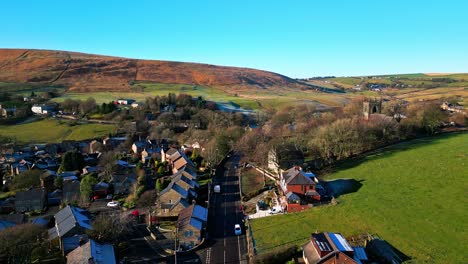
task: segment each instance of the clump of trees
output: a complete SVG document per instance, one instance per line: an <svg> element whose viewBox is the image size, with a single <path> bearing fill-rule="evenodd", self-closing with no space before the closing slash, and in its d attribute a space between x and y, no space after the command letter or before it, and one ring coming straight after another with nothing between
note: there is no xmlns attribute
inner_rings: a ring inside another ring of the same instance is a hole
<svg viewBox="0 0 468 264"><path fill-rule="evenodd" d="M127 236L131 234L135 231L135 227L133 219L126 214L121 214L117 213L112 215L98 215L92 223L93 229L86 231L90 238L101 243L114 243L116 246L120 241L125 241Z"/></svg>
<svg viewBox="0 0 468 264"><path fill-rule="evenodd" d="M88 202L93 192L93 186L98 183L98 181L97 177L93 174L87 174L81 179L80 188L80 192L82 200L83 203Z"/></svg>
<svg viewBox="0 0 468 264"><path fill-rule="evenodd" d="M69 151L65 153L62 157L61 164L59 168L59 171L63 172L64 171L70 171L81 170L84 166L85 164L83 156L79 151L73 150L74 151Z"/></svg>
<svg viewBox="0 0 468 264"><path fill-rule="evenodd" d="M44 228L34 224L24 224L4 229L0 233L0 263L32 263L39 258L46 256L47 253L40 249L47 248L44 244L45 229Z"/></svg>
<svg viewBox="0 0 468 264"><path fill-rule="evenodd" d="M288 106L282 109L266 112L267 120L264 126L245 133L236 144L236 149L243 152L246 160L263 166L267 165L267 153L272 149L278 150L291 148L300 150L308 160L316 160L315 166L319 166L348 158L376 148L402 140L423 135L431 135L436 133L442 123L448 120L447 114L440 110L438 103L414 103L409 106L400 101L390 101L383 104L383 115L374 115L368 120L362 119L364 98L354 98L345 107L319 113L313 106L305 105Z"/></svg>
<svg viewBox="0 0 468 264"><path fill-rule="evenodd" d="M40 185L40 179L42 172L39 170L26 170L15 176L10 186L10 190L17 190L24 189L32 187L35 187Z"/></svg>

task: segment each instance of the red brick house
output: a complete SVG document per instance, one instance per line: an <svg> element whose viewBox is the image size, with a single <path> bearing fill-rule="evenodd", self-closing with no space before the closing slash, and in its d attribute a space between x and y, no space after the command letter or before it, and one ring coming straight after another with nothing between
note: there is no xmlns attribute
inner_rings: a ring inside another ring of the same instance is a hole
<svg viewBox="0 0 468 264"><path fill-rule="evenodd" d="M283 171L280 175L279 186L280 184L281 189L288 200L288 203L297 203L301 200L320 200L322 195L318 192L322 190L322 186L320 185L318 180L313 173L309 172L304 172L298 165L286 171Z"/></svg>
<svg viewBox="0 0 468 264"><path fill-rule="evenodd" d="M335 264L339 263L346 264L356 264L367 263L368 257L363 247L352 247L342 235L337 233L322 232L324 233L316 233L312 234L310 239L307 243L303 245L303 259L306 264Z"/></svg>

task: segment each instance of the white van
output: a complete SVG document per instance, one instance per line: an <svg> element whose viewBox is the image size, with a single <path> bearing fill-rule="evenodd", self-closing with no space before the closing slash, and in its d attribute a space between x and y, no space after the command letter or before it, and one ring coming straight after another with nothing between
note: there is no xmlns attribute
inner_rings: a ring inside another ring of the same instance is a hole
<svg viewBox="0 0 468 264"><path fill-rule="evenodd" d="M220 193L221 190L220 185L215 185L214 188L214 192L216 193Z"/></svg>

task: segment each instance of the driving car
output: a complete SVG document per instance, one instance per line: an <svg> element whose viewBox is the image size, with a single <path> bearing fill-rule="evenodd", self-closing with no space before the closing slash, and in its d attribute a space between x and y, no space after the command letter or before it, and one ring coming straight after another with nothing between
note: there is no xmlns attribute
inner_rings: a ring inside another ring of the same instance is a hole
<svg viewBox="0 0 468 264"><path fill-rule="evenodd" d="M107 203L107 206L110 207L118 207L119 206L119 202L117 201L111 201Z"/></svg>
<svg viewBox="0 0 468 264"><path fill-rule="evenodd" d="M241 228L239 224L235 224L234 231L235 231L235 235L241 235L242 233L242 232Z"/></svg>

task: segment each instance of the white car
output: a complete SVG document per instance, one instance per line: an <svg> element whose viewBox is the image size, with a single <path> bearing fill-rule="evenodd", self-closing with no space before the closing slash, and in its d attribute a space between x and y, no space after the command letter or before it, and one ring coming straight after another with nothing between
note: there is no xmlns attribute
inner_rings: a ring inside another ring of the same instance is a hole
<svg viewBox="0 0 468 264"><path fill-rule="evenodd" d="M239 224L235 224L234 231L235 231L235 235L241 235L242 233L242 232L241 228Z"/></svg>
<svg viewBox="0 0 468 264"><path fill-rule="evenodd" d="M107 203L107 207L118 207L119 206L119 202L117 201L111 201Z"/></svg>
<svg viewBox="0 0 468 264"><path fill-rule="evenodd" d="M283 209L282 211L282 208L278 207L275 207L271 209L269 213L270 214L275 214L282 213Z"/></svg>

